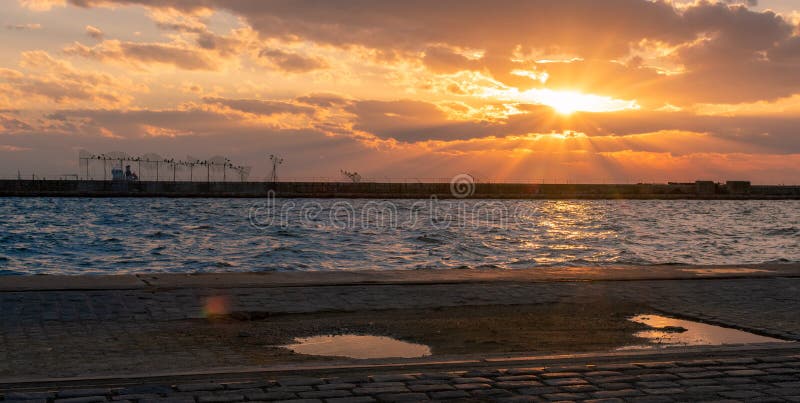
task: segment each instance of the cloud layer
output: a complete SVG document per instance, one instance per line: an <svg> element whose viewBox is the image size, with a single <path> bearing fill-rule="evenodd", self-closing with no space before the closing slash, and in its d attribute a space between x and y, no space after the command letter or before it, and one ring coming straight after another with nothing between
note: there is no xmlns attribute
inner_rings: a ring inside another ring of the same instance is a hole
<svg viewBox="0 0 800 403"><path fill-rule="evenodd" d="M707 1L575 0L559 2L540 0L410 1L314 0L160 0L25 0L18 3L20 21L10 23L2 34L16 39L18 52L0 67L0 153L70 169L67 157L54 164L46 155L60 149L66 154L95 141L107 148L190 150L195 154L225 154L259 166L264 152L291 153L295 175L323 175L345 169L386 176L435 172L446 175L472 169L498 179L554 176L627 178L642 173L665 179L690 179L708 174L777 182L800 174L797 158L800 153L800 27L787 15L754 8L752 3ZM35 31L48 35L46 26L28 23L44 13L64 13L77 8L107 18L74 22L74 36L49 35L49 47L24 39ZM149 21L132 32L124 31L114 18ZM24 159L9 157L4 170Z"/></svg>

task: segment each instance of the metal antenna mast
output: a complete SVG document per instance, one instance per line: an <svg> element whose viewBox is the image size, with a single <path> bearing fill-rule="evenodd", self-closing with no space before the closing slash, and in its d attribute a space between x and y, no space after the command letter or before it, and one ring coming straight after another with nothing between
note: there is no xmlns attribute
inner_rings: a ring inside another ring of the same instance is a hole
<svg viewBox="0 0 800 403"><path fill-rule="evenodd" d="M276 155L272 154L269 156L272 166L271 179L270 177L271 182L276 183L278 179L277 173L277 169L279 165L281 165L284 161L284 159Z"/></svg>

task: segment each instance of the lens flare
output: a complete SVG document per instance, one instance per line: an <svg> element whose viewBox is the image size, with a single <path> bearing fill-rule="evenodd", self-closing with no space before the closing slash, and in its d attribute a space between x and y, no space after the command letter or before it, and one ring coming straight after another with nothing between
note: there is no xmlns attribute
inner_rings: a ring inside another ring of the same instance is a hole
<svg viewBox="0 0 800 403"><path fill-rule="evenodd" d="M206 299L204 304L203 313L206 318L218 316L226 315L230 313L230 299L226 296L211 296Z"/></svg>

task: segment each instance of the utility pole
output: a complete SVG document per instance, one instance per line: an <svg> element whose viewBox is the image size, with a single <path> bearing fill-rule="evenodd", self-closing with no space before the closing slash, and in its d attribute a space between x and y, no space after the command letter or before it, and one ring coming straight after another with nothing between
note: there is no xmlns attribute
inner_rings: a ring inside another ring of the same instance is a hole
<svg viewBox="0 0 800 403"><path fill-rule="evenodd" d="M276 155L271 154L270 157L269 156L272 165L271 180L271 182L276 183L278 179L277 170L278 166L282 164L284 161L284 159Z"/></svg>

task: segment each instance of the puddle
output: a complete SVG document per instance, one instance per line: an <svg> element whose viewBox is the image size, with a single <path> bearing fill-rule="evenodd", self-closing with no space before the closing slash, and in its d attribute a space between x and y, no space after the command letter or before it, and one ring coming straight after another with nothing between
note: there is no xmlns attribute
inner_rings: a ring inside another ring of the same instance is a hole
<svg viewBox="0 0 800 403"><path fill-rule="evenodd" d="M705 276L713 275L736 274L767 273L772 273L772 270L759 269L747 268L720 268L716 269L712 268L706 268L702 269L680 269L683 271L692 272L698 275Z"/></svg>
<svg viewBox="0 0 800 403"><path fill-rule="evenodd" d="M653 328L652 330L646 330L635 333L636 337L647 339L651 343L648 345L623 347L618 350L663 347L709 345L746 344L776 342L788 342L784 340L758 335L740 330L691 321L678 319L657 315L639 315L629 319L634 322L641 323Z"/></svg>
<svg viewBox="0 0 800 403"><path fill-rule="evenodd" d="M364 335L325 335L305 338L295 338L295 344L283 346L299 354L326 356L338 356L359 359L390 358L417 358L431 355L431 351L428 346L406 342L388 337Z"/></svg>

